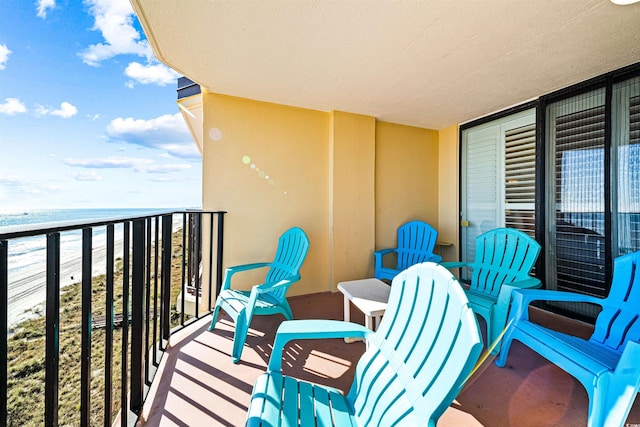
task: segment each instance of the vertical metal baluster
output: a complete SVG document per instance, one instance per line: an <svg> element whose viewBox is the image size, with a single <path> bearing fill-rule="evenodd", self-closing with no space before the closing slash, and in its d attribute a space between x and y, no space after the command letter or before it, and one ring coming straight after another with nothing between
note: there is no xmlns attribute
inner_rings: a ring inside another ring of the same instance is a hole
<svg viewBox="0 0 640 427"><path fill-rule="evenodd" d="M209 213L210 222L209 233L209 262L208 293L207 310L211 312L212 306L213 282L213 247L214 219L214 213Z"/></svg>
<svg viewBox="0 0 640 427"><path fill-rule="evenodd" d="M132 303L131 350L131 395L130 408L138 417L141 413L143 403L144 383L144 363L143 358L145 353L144 332L144 269L145 259L144 255L145 233L144 220L138 219L133 221L133 254L132 277Z"/></svg>
<svg viewBox="0 0 640 427"><path fill-rule="evenodd" d="M112 417L111 413L112 401L113 359L114 314L114 223L107 225L106 258L106 308L105 351L105 365L104 398L105 402L104 413L104 426L108 427L112 425ZM123 328L126 319L123 318Z"/></svg>
<svg viewBox="0 0 640 427"><path fill-rule="evenodd" d="M216 295L219 295L221 289L222 283L223 250L224 224L224 216L226 212L222 211L223 212L218 212L218 221L217 258L217 266L216 289Z"/></svg>
<svg viewBox="0 0 640 427"><path fill-rule="evenodd" d="M82 292L81 297L82 301L81 328L81 422L82 427L90 425L91 407L91 348L92 326L92 228L86 228L82 230Z"/></svg>
<svg viewBox="0 0 640 427"><path fill-rule="evenodd" d="M154 231L154 263L153 284L154 282L153 291L153 344L153 364L157 367L159 363L157 359L158 349L157 350L158 345L157 320L160 316L159 316L157 304L158 294L158 256L159 250L158 246L159 242L159 219L156 215L154 218L155 233Z"/></svg>
<svg viewBox="0 0 640 427"><path fill-rule="evenodd" d="M128 388L128 353L129 347L128 343L129 333L129 279L130 259L129 261L130 251L130 229L131 223L127 220L123 225L123 280L122 299L123 325L122 333L121 368L121 427L128 427L128 411L129 407Z"/></svg>
<svg viewBox="0 0 640 427"><path fill-rule="evenodd" d="M193 248L190 248L190 263L193 267L193 273L195 280L195 315L196 319L199 318L199 310L201 286L200 268L201 258L201 215L198 213L193 213L192 215L194 223L194 235L192 239Z"/></svg>
<svg viewBox="0 0 640 427"><path fill-rule="evenodd" d="M185 284L186 260L186 252L185 254L187 231L187 218L186 213L183 213L182 230L182 254L181 277L181 287L182 295L181 308L182 306L181 315L181 325L184 325L185 321L185 306L186 292L187 292Z"/></svg>
<svg viewBox="0 0 640 427"><path fill-rule="evenodd" d="M169 338L171 326L170 328L171 284L172 239L172 215L165 215L162 219L162 265L161 270L162 314L163 323L162 326L162 337L166 342Z"/></svg>
<svg viewBox="0 0 640 427"><path fill-rule="evenodd" d="M2 420L7 420L7 384L8 378L7 373L8 365L7 361L8 353L8 261L8 240L0 240L0 416Z"/></svg>
<svg viewBox="0 0 640 427"><path fill-rule="evenodd" d="M193 242L193 218L191 214L188 214L188 230L187 245L183 246L183 265L186 265L186 270L187 286L190 286L195 293L198 290L194 288L192 281L192 264Z"/></svg>
<svg viewBox="0 0 640 427"><path fill-rule="evenodd" d="M150 368L149 364L150 360L149 353L150 349L148 344L150 343L150 327L151 317L150 312L151 306L150 302L151 294L150 296L151 276L151 218L146 218L146 242L144 250L145 252L145 277L146 277L144 285L145 315L144 323L145 335L145 343L147 343L144 348L144 360L145 384L151 384L150 375ZM155 351L155 343L153 349Z"/></svg>
<svg viewBox="0 0 640 427"><path fill-rule="evenodd" d="M46 251L46 340L45 385L45 426L49 426L53 427L58 425L58 397L59 375L59 332L60 282L60 232L47 234Z"/></svg>

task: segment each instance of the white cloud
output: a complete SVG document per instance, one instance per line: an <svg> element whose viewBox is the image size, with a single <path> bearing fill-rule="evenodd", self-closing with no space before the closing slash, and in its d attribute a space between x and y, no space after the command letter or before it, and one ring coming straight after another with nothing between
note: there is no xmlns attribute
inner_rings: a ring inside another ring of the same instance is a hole
<svg viewBox="0 0 640 427"><path fill-rule="evenodd" d="M69 166L90 169L131 169L138 172L157 174L167 174L185 171L191 169L191 165L187 164L157 164L154 160L148 159L128 157L107 157L105 158L82 159L68 158L64 159L64 163ZM73 175L76 179L84 178L84 180L91 180L90 178L94 176L101 179L94 171L85 173Z"/></svg>
<svg viewBox="0 0 640 427"><path fill-rule="evenodd" d="M62 102L60 107L62 107L60 109L52 111L51 114L57 116L64 118L68 118L73 116L77 114L77 108L71 104L67 102Z"/></svg>
<svg viewBox="0 0 640 427"><path fill-rule="evenodd" d="M73 178L79 181L101 181L102 177L95 172L93 171L86 171L88 172L83 172L75 174L70 174Z"/></svg>
<svg viewBox="0 0 640 427"><path fill-rule="evenodd" d="M0 70L2 70L5 68L6 64L8 61L9 56L12 52L13 51L9 50L6 44L0 44Z"/></svg>
<svg viewBox="0 0 640 427"><path fill-rule="evenodd" d="M53 109L39 105L37 107L35 112L39 115L51 115L58 116L62 118L69 118L77 114L77 108L71 104L67 102L62 102L59 109Z"/></svg>
<svg viewBox="0 0 640 427"><path fill-rule="evenodd" d="M42 182L30 179L3 174L0 174L0 188L4 188L5 190L18 198L26 194L45 194L54 191L58 191L63 189L61 186L53 184L49 182Z"/></svg>
<svg viewBox="0 0 640 427"><path fill-rule="evenodd" d="M19 113L24 113L27 111L25 106L19 99L15 98L6 98L4 104L0 104L0 114L13 115Z"/></svg>
<svg viewBox="0 0 640 427"><path fill-rule="evenodd" d="M150 173L162 173L181 172L186 170L191 169L191 165L187 164L168 164L166 165L152 165L143 168L144 171Z"/></svg>
<svg viewBox="0 0 640 427"><path fill-rule="evenodd" d="M137 62L130 62L125 70L125 74L136 82L142 84L155 84L162 86L175 83L180 74L163 64L148 65L144 65ZM128 81L127 86L131 88L133 87L133 83Z"/></svg>
<svg viewBox="0 0 640 427"><path fill-rule="evenodd" d="M56 4L55 0L39 0L36 2L37 8L37 16L43 19L45 19L47 14L47 10L49 9L53 9L54 8Z"/></svg>
<svg viewBox="0 0 640 427"><path fill-rule="evenodd" d="M100 62L120 54L133 54L149 58L153 56L147 41L141 39L141 34L133 27L133 20L134 12L128 0L85 0L85 4L89 6L89 12L96 19L93 29L101 32L105 42L91 45L79 54L85 63L92 66L98 66Z"/></svg>
<svg viewBox="0 0 640 427"><path fill-rule="evenodd" d="M138 170L153 163L153 160L127 157L106 157L108 158L88 159L78 159L68 158L64 160L64 163L70 166L99 169L122 168L129 168Z"/></svg>
<svg viewBox="0 0 640 427"><path fill-rule="evenodd" d="M111 121L107 128L107 133L109 137L115 140L164 151L173 156L184 158L199 158L200 155L182 118L181 113L173 115L163 115L153 119L148 120L128 118L117 118Z"/></svg>

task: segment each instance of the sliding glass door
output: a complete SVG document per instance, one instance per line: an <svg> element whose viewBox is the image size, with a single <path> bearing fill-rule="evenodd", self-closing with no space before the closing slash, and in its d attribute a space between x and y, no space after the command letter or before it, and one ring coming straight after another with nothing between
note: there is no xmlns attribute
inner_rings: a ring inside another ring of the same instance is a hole
<svg viewBox="0 0 640 427"><path fill-rule="evenodd" d="M607 88L605 87L549 104L546 111L546 136L547 152L546 169L547 187L545 193L547 214L545 255L546 265L545 283L547 288L577 292L603 297L608 294L614 259L619 255L640 250L640 78L634 78L609 86L611 93L609 106L607 103ZM594 307L558 304L564 308L589 316L595 316ZM607 126L610 126L610 138L607 138Z"/></svg>
<svg viewBox="0 0 640 427"><path fill-rule="evenodd" d="M608 295L615 257L640 250L640 77L637 69L630 74L613 73L573 92L563 91L539 99L539 116L545 123L536 123L536 110L532 109L468 127L461 126L461 261L472 262L475 256L475 240L479 234L497 227L510 227L522 230L537 238L542 245L539 266L545 270L536 272L546 288L576 292L602 297ZM593 306L558 304L562 308L591 317L597 314ZM468 278L470 272L462 272L462 278ZM543 131L536 135L537 124Z"/></svg>
<svg viewBox="0 0 640 427"><path fill-rule="evenodd" d="M475 241L477 236L496 227L510 227L520 229L534 236L535 224L534 212L535 208L535 110L531 109L489 123L463 130L462 134L461 175L462 182L461 219L462 261L472 262L475 255ZM463 272L463 279L467 276L468 272Z"/></svg>

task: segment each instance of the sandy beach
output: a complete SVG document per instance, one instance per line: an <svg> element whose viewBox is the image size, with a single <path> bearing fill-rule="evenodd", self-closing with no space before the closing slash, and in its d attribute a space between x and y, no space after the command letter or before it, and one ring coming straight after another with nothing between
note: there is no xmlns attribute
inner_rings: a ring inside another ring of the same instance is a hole
<svg viewBox="0 0 640 427"><path fill-rule="evenodd" d="M13 273L9 271L8 329L11 329L24 320L44 314L46 295L46 274L44 265L40 263L32 267ZM79 283L82 279L82 260L81 253L79 250L76 255L61 258L60 273L60 284L61 288L75 283ZM106 244L94 246L92 257L92 278L106 273ZM123 242L121 238L114 240L114 259L122 258L123 250Z"/></svg>

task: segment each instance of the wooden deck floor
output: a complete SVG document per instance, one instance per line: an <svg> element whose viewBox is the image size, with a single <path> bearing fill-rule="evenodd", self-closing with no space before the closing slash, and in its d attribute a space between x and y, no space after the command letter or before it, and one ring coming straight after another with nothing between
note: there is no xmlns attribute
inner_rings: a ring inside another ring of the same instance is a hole
<svg viewBox="0 0 640 427"><path fill-rule="evenodd" d="M171 338L171 346L163 360L159 371L160 381L156 380L147 400L139 426L243 426L253 383L266 368L276 328L283 319L280 315L255 317L239 365L233 365L230 357L233 329L230 319L222 312L217 327L213 332L206 331L211 318L207 317ZM469 381L461 393L440 420L439 426L586 426L588 396L583 387L570 376L516 341L512 346L507 367L499 369L488 359ZM294 342L285 355L283 370L287 374L336 387L347 392L353 378L354 364L364 350L364 343L345 344L341 339ZM342 294L325 294L289 298L294 314L298 318L319 318L342 319ZM539 317L540 321L549 322L582 334L588 333L588 327L578 322L567 321L559 323L555 317ZM640 403L636 402L628 419L628 423L640 423ZM363 323L362 314L352 310L352 320Z"/></svg>

